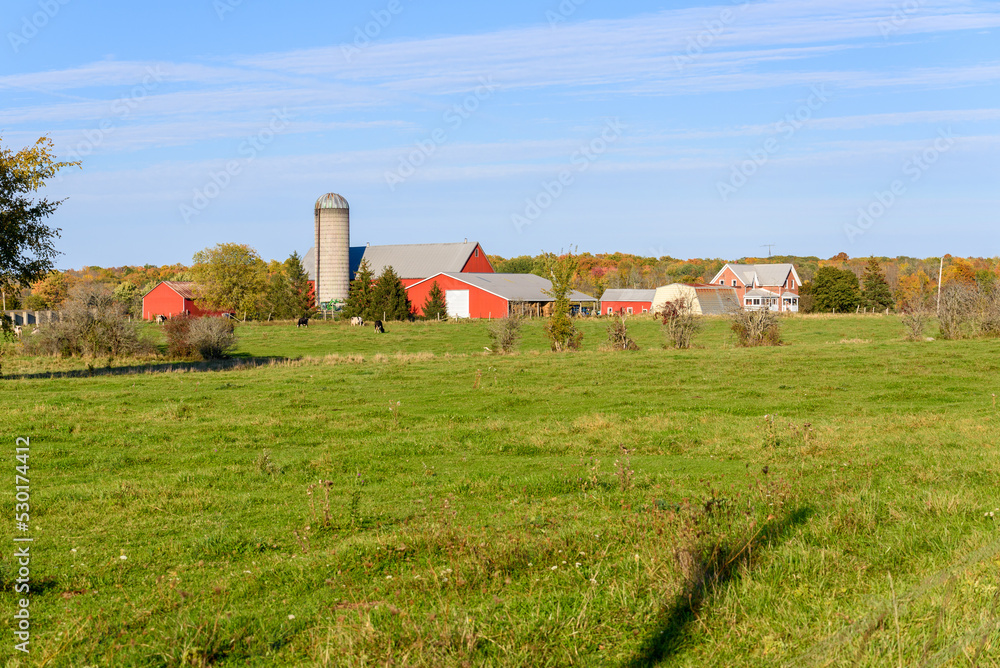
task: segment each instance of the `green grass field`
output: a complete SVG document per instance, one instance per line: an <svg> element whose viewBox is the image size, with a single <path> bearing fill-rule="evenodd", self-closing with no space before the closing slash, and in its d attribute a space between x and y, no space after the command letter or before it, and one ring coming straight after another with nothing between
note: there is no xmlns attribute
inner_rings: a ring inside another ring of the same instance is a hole
<svg viewBox="0 0 1000 668"><path fill-rule="evenodd" d="M584 351L568 354L548 353L538 321L529 323L518 354L492 356L483 322L391 324L385 336L335 323L243 325L235 361L212 365L149 361L6 360L1 407L6 479L0 661L5 666L483 666L881 666L1000 665L1000 411L1000 340L905 342L896 317L799 317L785 320L782 348L737 349L722 321L710 320L691 351L664 350L657 324L638 318L630 322L639 352L600 352L605 322L584 322ZM14 651L17 564L13 558L16 437L30 437L31 551L31 654Z"/></svg>

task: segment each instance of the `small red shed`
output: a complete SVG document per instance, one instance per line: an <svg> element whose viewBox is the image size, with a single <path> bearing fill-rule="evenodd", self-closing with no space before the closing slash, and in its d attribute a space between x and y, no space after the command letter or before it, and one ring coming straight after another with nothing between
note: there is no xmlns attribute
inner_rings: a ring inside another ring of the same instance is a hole
<svg viewBox="0 0 1000 668"><path fill-rule="evenodd" d="M656 290L634 289L608 289L602 296L600 302L600 311L602 315L625 314L630 315L650 312Z"/></svg>
<svg viewBox="0 0 1000 668"><path fill-rule="evenodd" d="M183 314L191 316L220 315L222 312L200 309L196 303L196 296L194 292L195 282L185 282L163 281L143 296L143 319L152 320L159 316L171 317Z"/></svg>

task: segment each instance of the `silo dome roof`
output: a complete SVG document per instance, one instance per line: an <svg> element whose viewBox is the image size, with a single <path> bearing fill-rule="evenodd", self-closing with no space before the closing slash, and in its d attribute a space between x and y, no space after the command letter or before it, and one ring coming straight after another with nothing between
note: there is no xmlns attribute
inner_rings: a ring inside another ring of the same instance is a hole
<svg viewBox="0 0 1000 668"><path fill-rule="evenodd" d="M317 200L315 208L318 209L349 209L349 205L345 198L338 194L334 193L328 193Z"/></svg>

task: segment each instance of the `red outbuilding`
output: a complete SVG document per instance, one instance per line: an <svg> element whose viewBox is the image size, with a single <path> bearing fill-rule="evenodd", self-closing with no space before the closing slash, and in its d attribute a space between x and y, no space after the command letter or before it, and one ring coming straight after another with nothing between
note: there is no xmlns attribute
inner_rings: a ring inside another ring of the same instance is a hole
<svg viewBox="0 0 1000 668"><path fill-rule="evenodd" d="M656 290L634 289L608 289L602 296L600 302L600 311L602 315L624 314L629 315L650 312Z"/></svg>
<svg viewBox="0 0 1000 668"><path fill-rule="evenodd" d="M184 314L195 317L209 315L222 315L219 311L204 310L198 307L194 290L195 282L185 282L163 281L143 296L143 319L148 320L153 320L158 316L171 317Z"/></svg>
<svg viewBox="0 0 1000 668"><path fill-rule="evenodd" d="M442 272L408 286L407 293L416 315L422 315L422 309L435 282L445 294L448 315L453 318L499 318L507 315L511 306L516 306L527 314L542 314L546 306L554 302L554 298L545 292L551 289L551 282L534 274L466 273ZM580 304L592 304L598 300L579 291L571 291L570 302Z"/></svg>

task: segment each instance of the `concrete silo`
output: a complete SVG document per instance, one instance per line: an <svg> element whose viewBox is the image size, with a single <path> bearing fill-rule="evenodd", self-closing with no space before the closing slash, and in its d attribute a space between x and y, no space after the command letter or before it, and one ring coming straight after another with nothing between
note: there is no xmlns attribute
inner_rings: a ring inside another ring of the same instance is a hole
<svg viewBox="0 0 1000 668"><path fill-rule="evenodd" d="M328 193L317 200L315 208L315 269L317 304L322 304L333 301L344 303L348 295L350 280L349 231L349 204L340 194Z"/></svg>

